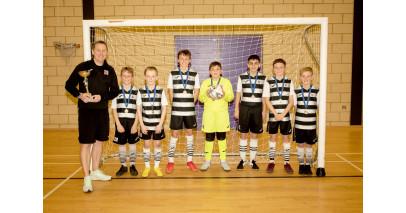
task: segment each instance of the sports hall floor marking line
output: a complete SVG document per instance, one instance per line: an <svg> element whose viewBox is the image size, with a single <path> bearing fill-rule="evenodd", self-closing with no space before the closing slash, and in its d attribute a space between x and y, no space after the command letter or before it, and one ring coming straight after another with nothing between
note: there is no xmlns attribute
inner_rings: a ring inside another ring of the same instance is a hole
<svg viewBox="0 0 406 213"><path fill-rule="evenodd" d="M66 182L73 176L83 168L81 167L78 169L63 181L49 192L43 197L43 201L44 200L55 191Z"/></svg>
<svg viewBox="0 0 406 213"><path fill-rule="evenodd" d="M126 178L116 178L112 177L112 180L132 180L130 179L137 180L166 180L187 179L263 179L284 178L359 178L364 176L362 175L346 175L340 176L336 175L332 176L318 177L315 174L311 176L304 176L306 175L300 176L269 176L249 177L166 177L160 178L156 177L152 178L140 178L142 177L134 178L130 178L132 177ZM45 180L53 180L62 179L64 178L42 178ZM81 180L84 178L71 178L71 180Z"/></svg>
<svg viewBox="0 0 406 213"><path fill-rule="evenodd" d="M364 171L349 161L344 158L338 154L336 154L337 156L345 161L357 169L361 172L362 172Z"/></svg>
<svg viewBox="0 0 406 213"><path fill-rule="evenodd" d="M81 165L81 163L42 163L45 165L60 165L58 164L65 165ZM360 163L364 161L346 161L342 160L344 161L326 161L324 162L332 163L336 163L351 162ZM121 163L104 163L104 165L121 165ZM144 163L134 163L137 165L144 165ZM236 165L239 163L230 163L229 161L229 164ZM261 162L257 162L257 163L261 163L262 164ZM196 163L200 164L197 162L196 162Z"/></svg>
<svg viewBox="0 0 406 213"><path fill-rule="evenodd" d="M342 154L349 155L353 154L356 155L354 154L359 155L363 155L363 153L325 153L328 154Z"/></svg>
<svg viewBox="0 0 406 213"><path fill-rule="evenodd" d="M81 163L43 163L45 166L45 164L50 165L62 164L67 165L71 165L69 164L76 165L81 165ZM121 165L121 163L104 163L103 165L111 164L114 165ZM134 163L137 165L145 165L145 163Z"/></svg>
<svg viewBox="0 0 406 213"><path fill-rule="evenodd" d="M78 157L81 155L43 155L43 157ZM334 155L338 154L349 155L353 154L356 155L363 155L363 153L324 153L326 154L330 154ZM283 156L283 154L279 154L281 155L276 155L275 158ZM214 153L213 156L219 156L219 154L215 155L217 153ZM137 154L137 157L144 157L142 156L138 156ZM266 156L268 155L264 155L261 157ZM112 158L116 158L114 157L109 157ZM167 155L168 154L164 155L167 156ZM258 154L257 155L258 157ZM117 157L118 159L118 156Z"/></svg>

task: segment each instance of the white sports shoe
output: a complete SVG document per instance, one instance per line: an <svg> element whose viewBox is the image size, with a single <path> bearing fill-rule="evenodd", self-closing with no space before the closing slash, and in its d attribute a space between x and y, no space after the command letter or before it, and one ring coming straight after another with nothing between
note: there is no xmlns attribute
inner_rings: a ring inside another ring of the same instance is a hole
<svg viewBox="0 0 406 213"><path fill-rule="evenodd" d="M107 181L111 180L111 176L107 175L106 175L99 169L100 170L93 171L92 170L90 175L91 179L92 180L98 180Z"/></svg>
<svg viewBox="0 0 406 213"><path fill-rule="evenodd" d="M93 190L92 185L91 178L92 177L88 176L84 178L83 192L87 193L88 192L92 192Z"/></svg>
<svg viewBox="0 0 406 213"><path fill-rule="evenodd" d="M211 161L205 161L201 167L200 170L202 171L206 171L209 167L210 169L211 163Z"/></svg>
<svg viewBox="0 0 406 213"><path fill-rule="evenodd" d="M230 167L226 161L222 162L221 161L220 165L224 170L225 171L231 171Z"/></svg>

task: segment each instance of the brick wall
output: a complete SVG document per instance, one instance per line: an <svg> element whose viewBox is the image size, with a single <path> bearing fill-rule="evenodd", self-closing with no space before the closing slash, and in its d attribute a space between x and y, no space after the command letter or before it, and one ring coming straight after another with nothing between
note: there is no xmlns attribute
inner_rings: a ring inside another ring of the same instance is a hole
<svg viewBox="0 0 406 213"><path fill-rule="evenodd" d="M202 18L238 18L285 17L329 17L328 73L327 90L327 126L349 125L350 117L350 110L352 59L353 6L353 0L94 0L95 14L95 19L129 19ZM82 30L82 0L43 0L43 74L44 78L43 93L43 120L44 128L77 128L77 100L67 93L64 88L64 83L76 65L83 61L83 48L77 48L72 56L68 58L62 57L58 49L54 47L53 42L76 43L83 45Z"/></svg>

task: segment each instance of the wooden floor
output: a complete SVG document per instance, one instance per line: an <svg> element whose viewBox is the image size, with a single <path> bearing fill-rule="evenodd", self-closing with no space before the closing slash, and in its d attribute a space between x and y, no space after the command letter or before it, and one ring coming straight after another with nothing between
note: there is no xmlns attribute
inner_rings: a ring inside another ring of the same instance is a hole
<svg viewBox="0 0 406 213"><path fill-rule="evenodd" d="M118 159L108 158L102 168L105 173L113 176L113 180L107 182L93 181L94 193L82 193L83 175L79 158L79 146L76 131L56 131L44 130L43 135L44 141L43 154L43 208L44 212L184 212L245 212L249 211L262 212L268 211L291 212L305 211L312 212L363 212L363 126L352 126L350 127L328 127L326 134L326 177L318 177L314 175L309 177L299 176L297 172L298 168L297 158L292 155L291 160L292 168L296 171L290 176L283 171L283 157L277 158L275 170L272 174L265 173L267 163L259 163L260 171L254 171L247 167L242 171L236 171L236 164L231 164L232 172L224 172L218 164L214 164L207 172L192 172L182 163L183 159L176 159L173 174L164 174L164 178L158 178L151 170L150 177L143 179L140 175L133 177L128 173L120 177L115 177L115 173L120 166ZM142 158L137 158L136 166L140 174L144 167ZM167 158L163 157L161 164L162 171L166 166Z"/></svg>

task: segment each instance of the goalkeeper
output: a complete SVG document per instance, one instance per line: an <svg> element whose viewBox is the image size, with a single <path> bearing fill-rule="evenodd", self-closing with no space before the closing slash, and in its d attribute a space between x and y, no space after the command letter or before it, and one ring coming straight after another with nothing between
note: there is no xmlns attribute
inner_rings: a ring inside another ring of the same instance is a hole
<svg viewBox="0 0 406 213"><path fill-rule="evenodd" d="M204 171L211 167L211 160L215 136L217 138L221 161L220 166L226 171L231 171L230 167L226 161L226 151L227 147L226 142L226 132L230 130L230 126L228 108L228 102L232 101L234 97L232 86L228 79L221 77L222 70L221 63L214 61L209 65L209 71L211 78L204 80L201 86L201 91L198 98L200 102L204 103L204 108L202 126L202 131L206 133L205 150L205 161L201 167L200 170ZM218 89L219 86L221 90Z"/></svg>

